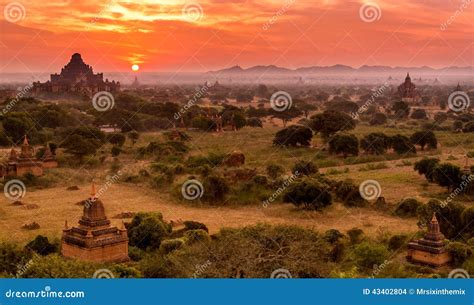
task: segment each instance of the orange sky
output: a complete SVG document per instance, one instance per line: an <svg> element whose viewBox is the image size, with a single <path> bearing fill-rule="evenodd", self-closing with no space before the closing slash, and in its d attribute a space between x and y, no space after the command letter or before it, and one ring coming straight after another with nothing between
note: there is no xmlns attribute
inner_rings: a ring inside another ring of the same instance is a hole
<svg viewBox="0 0 474 305"><path fill-rule="evenodd" d="M2 11L0 23L0 72L58 72L74 52L80 52L84 60L99 72L130 71L132 64L140 64L140 71L205 71L238 65L245 67L271 64L292 68L303 66L344 64L356 67L363 65L420 66L425 65L436 67L455 65L460 66L473 65L474 12L471 0L410 0L374 1L380 9L375 8L375 20L359 11L368 1L340 0L286 0L282 1L262 0L238 0L162 1L144 0L138 1L108 0L20 0L16 1L0 0Z"/></svg>

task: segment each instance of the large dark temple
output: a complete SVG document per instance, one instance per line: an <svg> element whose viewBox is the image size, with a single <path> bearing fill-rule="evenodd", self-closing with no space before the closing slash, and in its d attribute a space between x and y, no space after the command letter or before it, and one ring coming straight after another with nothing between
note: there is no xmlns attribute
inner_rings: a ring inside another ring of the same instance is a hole
<svg viewBox="0 0 474 305"><path fill-rule="evenodd" d="M79 53L76 53L72 55L70 62L63 67L60 74L51 74L51 80L44 83L36 82L33 83L33 92L37 94L44 93L76 93L91 96L96 93L101 91L116 92L120 90L120 83L115 81L109 82L108 79L103 80L103 74L101 73L94 74L92 67L86 64Z"/></svg>

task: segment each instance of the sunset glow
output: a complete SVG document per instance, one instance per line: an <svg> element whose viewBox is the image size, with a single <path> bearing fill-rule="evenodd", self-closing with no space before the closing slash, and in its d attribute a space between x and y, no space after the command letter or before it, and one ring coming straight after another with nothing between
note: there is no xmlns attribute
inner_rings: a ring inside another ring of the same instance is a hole
<svg viewBox="0 0 474 305"><path fill-rule="evenodd" d="M418 66L472 66L473 47L472 43L474 14L470 2L438 0L430 1L375 1L379 10L372 21L373 8L366 9L367 17L360 16L366 1L302 1L244 0L224 1L220 0L184 1L175 0L155 1L76 1L54 0L46 2L22 1L20 7L11 8L11 2L3 0L2 5L4 19L0 20L0 72L57 71L74 51L83 54L90 64L102 71L125 71L130 69L130 60L136 64L146 63L145 71L204 71L239 65L246 67L254 65L276 65L292 68L302 66L343 64L357 67L365 65Z"/></svg>

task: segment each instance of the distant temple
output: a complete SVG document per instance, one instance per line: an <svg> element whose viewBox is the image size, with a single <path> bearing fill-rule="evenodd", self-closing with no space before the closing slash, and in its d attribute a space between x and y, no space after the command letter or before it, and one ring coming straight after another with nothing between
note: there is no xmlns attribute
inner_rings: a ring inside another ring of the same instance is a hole
<svg viewBox="0 0 474 305"><path fill-rule="evenodd" d="M408 251L407 258L410 262L422 264L437 267L450 263L451 259L450 253L446 251L444 241L445 237L440 231L439 223L434 213L433 217L428 227L428 231L422 239L410 242L408 245Z"/></svg>
<svg viewBox="0 0 474 305"><path fill-rule="evenodd" d="M30 173L36 176L42 176L44 168L53 168L58 166L58 164L48 145L46 145L45 152L42 158L37 158L33 147L29 145L28 139L25 135L19 155L14 148L11 149L9 157L7 161L0 165L0 177L11 176L21 176L27 173Z"/></svg>
<svg viewBox="0 0 474 305"><path fill-rule="evenodd" d="M416 89L416 87L414 83L412 83L409 73L407 73L407 75L405 79L405 82L401 84L398 88L398 92L400 96L404 102L417 102L421 99Z"/></svg>
<svg viewBox="0 0 474 305"><path fill-rule="evenodd" d="M79 226L75 227L69 228L66 220L61 243L61 252L64 257L95 262L122 262L129 261L128 250L128 239L126 227L119 229L111 225L110 220L106 217L103 203L95 196L95 188L93 184L91 197L84 201L83 215L79 222Z"/></svg>
<svg viewBox="0 0 474 305"><path fill-rule="evenodd" d="M51 80L44 83L34 82L32 92L36 94L45 93L79 93L91 96L100 91L116 92L120 91L120 83L115 81L109 82L107 78L104 82L102 73L94 74L92 67L84 63L79 52L72 55L70 62L63 67L60 74L51 74Z"/></svg>

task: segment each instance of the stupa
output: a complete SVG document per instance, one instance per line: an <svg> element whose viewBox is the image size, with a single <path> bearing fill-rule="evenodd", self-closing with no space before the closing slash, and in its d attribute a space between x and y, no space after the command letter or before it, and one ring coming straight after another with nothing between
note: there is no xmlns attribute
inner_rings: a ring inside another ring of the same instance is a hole
<svg viewBox="0 0 474 305"><path fill-rule="evenodd" d="M432 219L428 227L428 231L423 238L409 243L408 248L407 258L410 262L422 264L437 267L445 265L451 261L451 255L445 250L444 235L440 231L440 227L435 214L434 213Z"/></svg>
<svg viewBox="0 0 474 305"><path fill-rule="evenodd" d="M83 215L79 221L79 225L76 227L69 228L66 220L63 232L61 246L61 252L64 257L87 261L98 262L124 262L129 260L128 251L128 239L126 227L120 229L111 225L110 220L106 217L103 202L96 197L94 184L92 184L92 190L91 197L84 201Z"/></svg>

